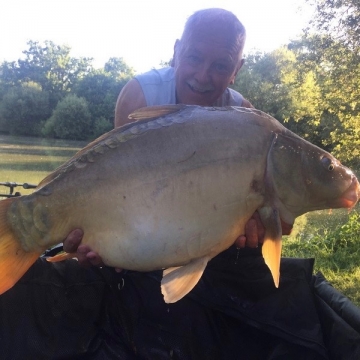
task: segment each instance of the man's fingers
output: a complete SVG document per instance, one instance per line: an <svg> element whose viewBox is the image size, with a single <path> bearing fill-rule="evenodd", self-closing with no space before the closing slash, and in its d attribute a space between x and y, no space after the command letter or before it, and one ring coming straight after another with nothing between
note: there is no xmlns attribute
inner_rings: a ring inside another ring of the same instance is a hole
<svg viewBox="0 0 360 360"><path fill-rule="evenodd" d="M256 221L257 239L258 243L263 243L264 238L265 234L265 229L260 217L259 213L257 211L253 214L252 219L254 219Z"/></svg>
<svg viewBox="0 0 360 360"><path fill-rule="evenodd" d="M251 248L255 248L258 247L258 240L257 221L254 219L252 218L246 223L245 228L246 246Z"/></svg>
<svg viewBox="0 0 360 360"><path fill-rule="evenodd" d="M87 258L87 255L91 250L89 246L80 244L77 249L76 254L76 256L80 265L86 267L90 266L91 265Z"/></svg>
<svg viewBox="0 0 360 360"><path fill-rule="evenodd" d="M83 230L79 229L76 229L69 233L69 234L65 240L63 241L63 245L64 251L68 252L69 253L76 252L78 247L81 242L83 235Z"/></svg>
<svg viewBox="0 0 360 360"><path fill-rule="evenodd" d="M236 239L235 243L235 246L238 248L244 248L246 244L246 239L245 235L241 235Z"/></svg>
<svg viewBox="0 0 360 360"><path fill-rule="evenodd" d="M95 252L93 251L91 251L86 254L86 256L87 260L92 264L90 265L97 266L102 266L105 264L102 261L101 257Z"/></svg>

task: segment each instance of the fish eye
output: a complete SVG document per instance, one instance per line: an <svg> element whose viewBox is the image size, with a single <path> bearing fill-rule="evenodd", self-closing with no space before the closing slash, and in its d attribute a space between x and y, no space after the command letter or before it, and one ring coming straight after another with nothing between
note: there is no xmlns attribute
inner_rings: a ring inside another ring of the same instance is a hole
<svg viewBox="0 0 360 360"><path fill-rule="evenodd" d="M329 171L333 171L335 167L335 166L331 159L327 157L323 157L321 160L322 163L325 168Z"/></svg>

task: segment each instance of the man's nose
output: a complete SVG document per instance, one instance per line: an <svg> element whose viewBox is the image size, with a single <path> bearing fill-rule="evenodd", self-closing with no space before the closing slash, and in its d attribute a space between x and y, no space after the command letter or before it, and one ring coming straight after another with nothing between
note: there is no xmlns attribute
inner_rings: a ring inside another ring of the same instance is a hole
<svg viewBox="0 0 360 360"><path fill-rule="evenodd" d="M196 81L200 84L208 84L210 81L211 76L210 69L209 67L205 66L203 66L196 71L195 76L194 76Z"/></svg>

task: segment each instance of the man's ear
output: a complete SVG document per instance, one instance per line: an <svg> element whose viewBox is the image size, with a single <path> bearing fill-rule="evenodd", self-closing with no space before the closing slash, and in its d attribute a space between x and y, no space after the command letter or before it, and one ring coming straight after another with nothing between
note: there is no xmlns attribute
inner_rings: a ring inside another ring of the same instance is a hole
<svg viewBox="0 0 360 360"><path fill-rule="evenodd" d="M243 65L245 61L245 59L241 59L238 64L234 73L233 77L230 82L230 84L234 84L235 82L235 81L237 74Z"/></svg>
<svg viewBox="0 0 360 360"><path fill-rule="evenodd" d="M178 39L176 39L174 46L174 50L172 59L170 65L171 67L175 67L177 53L179 52L180 44L180 40Z"/></svg>

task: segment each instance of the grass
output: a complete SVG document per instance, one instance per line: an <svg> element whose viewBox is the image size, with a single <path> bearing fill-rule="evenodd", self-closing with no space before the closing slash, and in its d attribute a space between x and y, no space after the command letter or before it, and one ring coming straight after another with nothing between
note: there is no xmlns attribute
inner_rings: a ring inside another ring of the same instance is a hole
<svg viewBox="0 0 360 360"><path fill-rule="evenodd" d="M0 182L10 182L38 184L41 180L56 168L67 160L87 143L81 142L58 140L53 140L24 137L16 137L4 135L0 135ZM16 191L20 191L24 195L31 193L32 190L25 190L17 187ZM5 186L0 188L0 193L7 193Z"/></svg>
<svg viewBox="0 0 360 360"><path fill-rule="evenodd" d="M290 257L307 258L311 257L315 258L315 272L320 271L332 285L350 299L358 306L360 306L360 207L359 203L350 213L345 210L323 211L318 211L306 214L299 218L295 225L294 233L285 239L283 249L283 256Z"/></svg>
<svg viewBox="0 0 360 360"><path fill-rule="evenodd" d="M360 204L350 214L346 210L322 211L316 211L302 216L297 219L292 234L285 239L283 249L283 256L303 258L315 257L315 271L321 271L332 285L353 301L356 305L360 306ZM25 182L37 184L47 175L57 167L66 161L78 150L84 146L84 142L65 141L0 135L0 182L8 181L21 183ZM21 194L30 194L32 190L24 190L20 188ZM0 193L8 189L0 187Z"/></svg>

